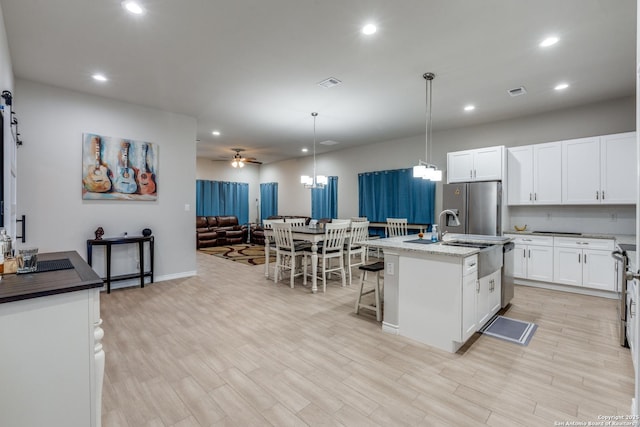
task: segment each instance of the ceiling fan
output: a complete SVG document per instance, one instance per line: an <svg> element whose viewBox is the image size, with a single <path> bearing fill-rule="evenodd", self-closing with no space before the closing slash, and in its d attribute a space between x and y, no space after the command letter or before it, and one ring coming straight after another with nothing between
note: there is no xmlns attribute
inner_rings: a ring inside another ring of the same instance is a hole
<svg viewBox="0 0 640 427"><path fill-rule="evenodd" d="M233 157L231 164L234 168L240 168L244 167L245 163L262 164L262 162L258 161L253 157L245 157L240 155L240 153L247 150L240 148L232 148L231 150L236 153Z"/></svg>

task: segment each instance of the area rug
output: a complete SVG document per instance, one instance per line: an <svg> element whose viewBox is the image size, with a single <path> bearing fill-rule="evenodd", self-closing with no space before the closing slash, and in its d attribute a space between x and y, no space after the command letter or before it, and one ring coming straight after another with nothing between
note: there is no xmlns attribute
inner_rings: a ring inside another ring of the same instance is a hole
<svg viewBox="0 0 640 427"><path fill-rule="evenodd" d="M483 334L522 345L528 345L537 328L535 324L501 316L497 316L487 324L480 332Z"/></svg>
<svg viewBox="0 0 640 427"><path fill-rule="evenodd" d="M265 253L263 245L247 244L238 244L234 245L201 248L199 251L212 255L244 264L251 265L263 265L265 261ZM270 262L275 262L275 247L270 253Z"/></svg>

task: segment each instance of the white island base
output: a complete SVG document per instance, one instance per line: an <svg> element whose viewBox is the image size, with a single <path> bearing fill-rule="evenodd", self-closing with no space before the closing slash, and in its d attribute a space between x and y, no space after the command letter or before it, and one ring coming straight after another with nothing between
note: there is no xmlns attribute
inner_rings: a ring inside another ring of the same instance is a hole
<svg viewBox="0 0 640 427"><path fill-rule="evenodd" d="M421 245L406 243L397 244L408 238L379 239L374 245L384 248L385 275L384 280L384 315L382 328L386 332L400 335L449 352L455 352L500 309L500 270L478 280L477 259L477 249L437 245Z"/></svg>

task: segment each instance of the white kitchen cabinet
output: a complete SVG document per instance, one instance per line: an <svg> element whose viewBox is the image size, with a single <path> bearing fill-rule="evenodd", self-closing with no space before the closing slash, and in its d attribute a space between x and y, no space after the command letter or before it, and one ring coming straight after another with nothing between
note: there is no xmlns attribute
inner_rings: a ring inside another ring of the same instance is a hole
<svg viewBox="0 0 640 427"><path fill-rule="evenodd" d="M447 183L462 182L502 180L502 174L504 151L504 146L496 146L478 149L455 152L451 152L447 154Z"/></svg>
<svg viewBox="0 0 640 427"><path fill-rule="evenodd" d="M464 342L470 338L478 329L478 318L476 312L477 301L478 279L477 270L474 270L472 273L464 275L462 278L462 317L461 342ZM472 262L477 263L477 257L475 256L469 258L468 262Z"/></svg>
<svg viewBox="0 0 640 427"><path fill-rule="evenodd" d="M600 153L601 167L601 195L600 202L606 204L632 204L636 203L635 199L638 184L637 180L636 161L636 132L629 132L620 134L606 135L601 137Z"/></svg>
<svg viewBox="0 0 640 427"><path fill-rule="evenodd" d="M564 204L635 204L635 193L637 186L637 178L635 160L636 154L635 132L576 139L562 142L562 200Z"/></svg>
<svg viewBox="0 0 640 427"><path fill-rule="evenodd" d="M478 327L484 326L501 307L501 270L497 270L497 271L478 280L477 293L477 299L476 314Z"/></svg>
<svg viewBox="0 0 640 427"><path fill-rule="evenodd" d="M508 205L520 205L541 204L549 205L561 203L561 188L558 184L562 176L562 164L561 160L562 146L560 142L540 144L509 148L507 158L507 173Z"/></svg>
<svg viewBox="0 0 640 427"><path fill-rule="evenodd" d="M627 339L631 352L634 365L634 369L637 373L636 358L637 347L635 338L636 336L635 332L636 324L635 318L637 313L637 302L638 298L637 285L637 280L628 281L627 294L627 302L626 307L627 313L626 333Z"/></svg>
<svg viewBox="0 0 640 427"><path fill-rule="evenodd" d="M615 291L615 261L611 256L615 241L603 239L589 239L562 237L554 237L554 267L553 282L571 285L611 291Z"/></svg>
<svg viewBox="0 0 640 427"><path fill-rule="evenodd" d="M553 266L554 262L553 255L553 237L549 236L514 235L514 234L504 236L512 237L515 245L514 252L514 277L517 278L551 282L553 278Z"/></svg>

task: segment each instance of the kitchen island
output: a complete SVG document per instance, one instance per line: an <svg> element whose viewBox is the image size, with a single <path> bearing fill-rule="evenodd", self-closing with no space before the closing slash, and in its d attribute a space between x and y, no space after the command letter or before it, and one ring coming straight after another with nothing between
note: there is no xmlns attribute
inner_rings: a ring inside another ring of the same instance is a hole
<svg viewBox="0 0 640 427"><path fill-rule="evenodd" d="M384 277L384 303L383 330L390 333L401 335L449 352L455 352L500 309L500 268L483 277L478 278L478 256L480 249L472 247L452 246L444 242L431 243L424 241L420 242L415 235L369 241L369 246L383 249L385 266ZM502 243L510 239L497 238L496 243Z"/></svg>
<svg viewBox="0 0 640 427"><path fill-rule="evenodd" d="M103 336L100 317L100 289L104 284L98 276L75 251L38 254L39 270L46 264L59 270L24 274L5 274L0 281L0 378L0 425L28 427L76 427L99 426L101 415L101 394L105 360L101 342Z"/></svg>

